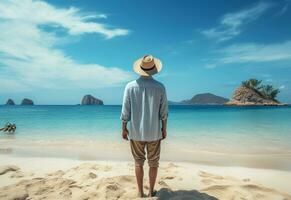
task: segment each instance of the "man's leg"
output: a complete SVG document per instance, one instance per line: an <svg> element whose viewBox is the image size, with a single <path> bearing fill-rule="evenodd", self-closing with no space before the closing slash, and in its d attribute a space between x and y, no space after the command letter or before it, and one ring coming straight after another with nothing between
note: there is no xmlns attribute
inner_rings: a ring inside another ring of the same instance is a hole
<svg viewBox="0 0 291 200"><path fill-rule="evenodd" d="M155 195L154 192L154 188L158 171L160 155L160 145L161 141L159 139L158 141L148 142L147 145L147 155L149 167L149 180L150 186L149 193L149 197L151 197Z"/></svg>
<svg viewBox="0 0 291 200"><path fill-rule="evenodd" d="M135 166L135 171L136 177L138 188L138 195L139 197L143 197L144 196L143 187L143 179L144 173L143 166Z"/></svg>
<svg viewBox="0 0 291 200"><path fill-rule="evenodd" d="M143 188L143 179L144 173L143 166L145 159L145 142L137 141L130 140L131 151L135 161L135 171L138 188L138 196L140 197L144 197Z"/></svg>
<svg viewBox="0 0 291 200"><path fill-rule="evenodd" d="M149 195L150 197L154 195L154 188L155 184L158 171L158 167L150 167L149 170L149 185L150 183Z"/></svg>

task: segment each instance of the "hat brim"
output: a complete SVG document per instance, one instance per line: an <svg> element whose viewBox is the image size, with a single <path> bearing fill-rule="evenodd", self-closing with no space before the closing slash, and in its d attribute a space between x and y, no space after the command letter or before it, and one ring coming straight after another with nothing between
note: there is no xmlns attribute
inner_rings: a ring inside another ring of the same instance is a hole
<svg viewBox="0 0 291 200"><path fill-rule="evenodd" d="M142 59L144 58L142 58L138 59L138 60L134 62L133 68L134 72L135 72L140 75L145 76L149 76L159 73L162 69L162 64L160 60L156 58L154 58L155 68L154 68L151 70L143 70L141 67Z"/></svg>

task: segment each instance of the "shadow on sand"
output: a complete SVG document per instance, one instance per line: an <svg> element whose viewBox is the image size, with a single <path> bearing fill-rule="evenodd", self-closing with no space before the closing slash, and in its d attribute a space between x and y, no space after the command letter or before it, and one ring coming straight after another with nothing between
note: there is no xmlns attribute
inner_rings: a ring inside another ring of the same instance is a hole
<svg viewBox="0 0 291 200"><path fill-rule="evenodd" d="M181 190L173 191L167 188L162 188L157 192L157 196L159 200L218 200L217 198L209 195L205 193L202 193L196 190Z"/></svg>

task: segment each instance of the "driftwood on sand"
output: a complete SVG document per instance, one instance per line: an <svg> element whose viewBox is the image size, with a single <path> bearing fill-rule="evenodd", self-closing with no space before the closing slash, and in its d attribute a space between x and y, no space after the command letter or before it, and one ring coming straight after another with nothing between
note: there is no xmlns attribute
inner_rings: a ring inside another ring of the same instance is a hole
<svg viewBox="0 0 291 200"><path fill-rule="evenodd" d="M8 123L2 128L0 128L0 132L1 131L9 133L14 133L16 129L16 125L14 124Z"/></svg>

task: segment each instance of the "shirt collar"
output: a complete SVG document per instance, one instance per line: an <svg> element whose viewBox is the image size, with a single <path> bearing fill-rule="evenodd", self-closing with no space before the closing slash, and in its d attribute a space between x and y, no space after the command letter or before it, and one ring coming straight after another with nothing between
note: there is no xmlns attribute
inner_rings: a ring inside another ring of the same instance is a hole
<svg viewBox="0 0 291 200"><path fill-rule="evenodd" d="M141 79L153 79L153 77L151 76L140 76Z"/></svg>

